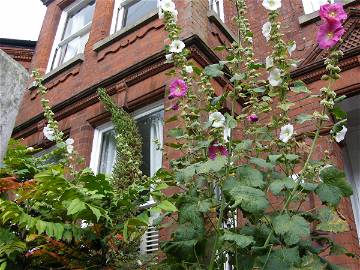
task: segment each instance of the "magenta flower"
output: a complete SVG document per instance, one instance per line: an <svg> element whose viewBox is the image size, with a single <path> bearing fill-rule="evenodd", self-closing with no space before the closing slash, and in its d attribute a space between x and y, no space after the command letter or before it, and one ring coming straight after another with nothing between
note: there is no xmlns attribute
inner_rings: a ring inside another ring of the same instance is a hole
<svg viewBox="0 0 360 270"><path fill-rule="evenodd" d="M228 151L226 147L222 145L217 143L218 142L215 142L211 144L208 149L208 157L213 160L217 157L218 153L219 154L222 156L228 156Z"/></svg>
<svg viewBox="0 0 360 270"><path fill-rule="evenodd" d="M258 121L259 119L257 115L256 114L252 114L248 116L247 117L248 121L253 123Z"/></svg>
<svg viewBox="0 0 360 270"><path fill-rule="evenodd" d="M319 13L321 18L326 22L338 22L342 23L347 19L347 15L343 8L343 5L339 3L336 3L332 4L326 4L321 6L320 9Z"/></svg>
<svg viewBox="0 0 360 270"><path fill-rule="evenodd" d="M322 49L328 49L334 46L340 39L344 33L345 31L343 27L340 22L328 22L321 25L319 31L317 35L317 42L319 43L319 47Z"/></svg>
<svg viewBox="0 0 360 270"><path fill-rule="evenodd" d="M171 82L169 87L170 89L170 93L168 97L170 99L172 99L178 97L182 97L186 95L188 88L184 80L178 79L176 79Z"/></svg>

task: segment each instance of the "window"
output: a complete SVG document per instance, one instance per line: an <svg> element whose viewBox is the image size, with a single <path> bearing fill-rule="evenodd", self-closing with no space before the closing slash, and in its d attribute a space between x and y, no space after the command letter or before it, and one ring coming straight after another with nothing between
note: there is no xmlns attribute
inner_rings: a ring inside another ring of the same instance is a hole
<svg viewBox="0 0 360 270"><path fill-rule="evenodd" d="M311 13L319 10L321 5L327 4L328 2L328 0L301 0L303 1L304 11L305 14L309 14ZM337 1L331 0L332 4L334 2L340 2L342 1Z"/></svg>
<svg viewBox="0 0 360 270"><path fill-rule="evenodd" d="M347 114L348 121L347 124L348 131L345 138L345 146L343 149L343 154L345 166L345 171L347 178L351 184L353 188L353 194L351 197L352 206L359 239L360 239L360 95L352 97L346 99L340 103L340 106Z"/></svg>
<svg viewBox="0 0 360 270"><path fill-rule="evenodd" d="M214 11L220 18L223 22L225 21L224 10L224 4L223 0L209 0L210 9Z"/></svg>
<svg viewBox="0 0 360 270"><path fill-rule="evenodd" d="M115 0L115 5L113 17L112 29L111 34L123 28L131 26L135 24L152 12L156 12L158 8L158 0Z"/></svg>
<svg viewBox="0 0 360 270"><path fill-rule="evenodd" d="M47 71L50 71L69 60L78 54L83 52L86 44L88 40L95 6L95 0L78 0L68 7L62 12L50 59Z"/></svg>

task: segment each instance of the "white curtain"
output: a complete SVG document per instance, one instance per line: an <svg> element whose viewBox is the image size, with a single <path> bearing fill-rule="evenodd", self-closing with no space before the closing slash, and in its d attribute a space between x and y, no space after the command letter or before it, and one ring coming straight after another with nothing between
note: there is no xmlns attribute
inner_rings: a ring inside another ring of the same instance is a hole
<svg viewBox="0 0 360 270"><path fill-rule="evenodd" d="M350 127L349 131L346 136L346 147L344 151L345 153L345 166L346 174L348 179L351 183L353 187L354 192L351 198L352 205L355 221L357 227L358 237L360 240L360 125L355 127Z"/></svg>
<svg viewBox="0 0 360 270"><path fill-rule="evenodd" d="M115 162L116 154L116 147L115 134L114 130L112 130L105 132L102 136L101 154L100 159L99 169L99 173L110 175L114 166Z"/></svg>
<svg viewBox="0 0 360 270"><path fill-rule="evenodd" d="M319 10L321 5L328 3L328 0L303 0L304 11L306 15L313 12ZM330 2L334 2L333 0Z"/></svg>
<svg viewBox="0 0 360 270"><path fill-rule="evenodd" d="M162 166L162 150L161 150L163 146L163 120L160 112L157 117L153 118L153 120L151 124L151 135L150 162L150 172L151 176L155 174Z"/></svg>

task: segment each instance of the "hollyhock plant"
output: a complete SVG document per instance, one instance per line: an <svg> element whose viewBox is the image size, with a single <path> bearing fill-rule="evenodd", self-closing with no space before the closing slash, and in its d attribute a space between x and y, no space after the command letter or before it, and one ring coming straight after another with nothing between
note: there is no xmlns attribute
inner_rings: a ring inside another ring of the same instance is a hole
<svg viewBox="0 0 360 270"><path fill-rule="evenodd" d="M347 15L345 11L344 10L343 5L340 3L335 3L333 4L326 4L321 6L320 9L319 14L322 19L326 22L338 22L342 23L347 19Z"/></svg>
<svg viewBox="0 0 360 270"><path fill-rule="evenodd" d="M74 144L74 140L72 138L68 138L65 142L67 151L69 154L72 154L74 149L73 142Z"/></svg>
<svg viewBox="0 0 360 270"><path fill-rule="evenodd" d="M177 111L179 108L179 103L177 102L175 103L171 106L171 108L172 110Z"/></svg>
<svg viewBox="0 0 360 270"><path fill-rule="evenodd" d="M277 68L273 68L270 72L268 79L270 84L275 87L275 86L279 86L282 82L281 70Z"/></svg>
<svg viewBox="0 0 360 270"><path fill-rule="evenodd" d="M344 33L345 31L343 27L340 22L336 22L326 23L325 23L321 25L317 36L317 42L319 43L319 47L322 49L328 49L333 47L340 39Z"/></svg>
<svg viewBox="0 0 360 270"><path fill-rule="evenodd" d="M186 66L185 67L185 71L190 74L193 73L193 67L189 65L188 65Z"/></svg>
<svg viewBox="0 0 360 270"><path fill-rule="evenodd" d="M44 127L43 132L44 136L50 141L54 141L55 139L55 132L53 128L51 128L49 124L48 125Z"/></svg>
<svg viewBox="0 0 360 270"><path fill-rule="evenodd" d="M255 114L249 114L251 115L247 116L247 119L248 121L253 123L258 121L259 119L257 115Z"/></svg>
<svg viewBox="0 0 360 270"><path fill-rule="evenodd" d="M163 11L173 13L176 9L175 3L171 0L162 0L160 4L160 6Z"/></svg>
<svg viewBox="0 0 360 270"><path fill-rule="evenodd" d="M272 68L274 64L273 59L271 56L267 56L265 60L266 68L267 69L271 68L271 66Z"/></svg>
<svg viewBox="0 0 360 270"><path fill-rule="evenodd" d="M281 0L264 0L262 4L267 10L275 11L276 10L280 8L281 8Z"/></svg>
<svg viewBox="0 0 360 270"><path fill-rule="evenodd" d="M218 142L214 142L209 146L208 151L208 157L213 160L220 154L222 156L228 156L228 151L226 147L222 145L217 143Z"/></svg>
<svg viewBox="0 0 360 270"><path fill-rule="evenodd" d="M176 80L171 81L170 86L170 93L168 97L170 99L181 97L185 96L188 90L188 87L184 80L178 79L174 79Z"/></svg>

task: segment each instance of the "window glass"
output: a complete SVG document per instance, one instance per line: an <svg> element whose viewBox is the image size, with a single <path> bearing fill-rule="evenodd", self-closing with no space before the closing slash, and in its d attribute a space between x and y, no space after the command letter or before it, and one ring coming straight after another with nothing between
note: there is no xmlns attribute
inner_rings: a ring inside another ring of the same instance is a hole
<svg viewBox="0 0 360 270"><path fill-rule="evenodd" d="M122 27L124 27L135 24L139 20L144 17L152 11L156 10L157 8L157 0L142 0L138 1L134 1L124 6L124 17L122 22Z"/></svg>
<svg viewBox="0 0 360 270"><path fill-rule="evenodd" d="M53 54L52 59L51 65L49 71L64 63L72 58L78 54L83 52L86 44L88 40L91 26L92 19L95 7L95 1L85 1L86 5L81 2L76 5L68 11L64 11L62 16L66 19L59 24L58 28L61 33L57 33L61 36L60 40L59 37L55 42L55 49Z"/></svg>
<svg viewBox="0 0 360 270"><path fill-rule="evenodd" d="M304 11L306 15L307 14L308 14L319 10L321 5L328 3L328 0L303 0ZM334 2L334 0L331 0L331 2ZM338 0L337 2L339 2Z"/></svg>
<svg viewBox="0 0 360 270"><path fill-rule="evenodd" d="M219 16L222 21L224 21L225 20L224 15L224 4L223 0L209 0L210 8L211 9Z"/></svg>
<svg viewBox="0 0 360 270"><path fill-rule="evenodd" d="M147 115L136 120L139 131L142 138L142 151L143 161L141 167L142 172L146 175L151 176L162 166L162 152L158 150L158 146L155 141L162 143L163 114L163 110ZM99 168L99 173L110 174L115 163L116 151L115 131L112 129L102 134L101 145Z"/></svg>

